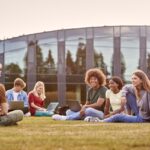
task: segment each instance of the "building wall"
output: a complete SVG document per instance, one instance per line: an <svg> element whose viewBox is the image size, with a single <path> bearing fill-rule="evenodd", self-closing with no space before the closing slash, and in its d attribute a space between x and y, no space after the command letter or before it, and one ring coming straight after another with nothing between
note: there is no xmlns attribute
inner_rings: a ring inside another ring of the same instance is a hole
<svg viewBox="0 0 150 150"><path fill-rule="evenodd" d="M60 30L40 33L18 37L1 41L0 42L0 62L5 65L1 81L6 85L6 89L13 87L13 82L16 77L21 77L27 84L26 90L29 91L33 89L35 82L40 80L44 82L46 87L47 104L51 101L59 101L61 105L64 105L66 99L73 99L78 100L84 103L86 99L86 86L84 82L84 76L87 69L95 67L102 69L108 78L113 75L119 75L126 82L130 82L130 78L133 71L138 68L143 69L149 76L150 72L150 26L105 26L103 27L95 27L72 29Z"/></svg>

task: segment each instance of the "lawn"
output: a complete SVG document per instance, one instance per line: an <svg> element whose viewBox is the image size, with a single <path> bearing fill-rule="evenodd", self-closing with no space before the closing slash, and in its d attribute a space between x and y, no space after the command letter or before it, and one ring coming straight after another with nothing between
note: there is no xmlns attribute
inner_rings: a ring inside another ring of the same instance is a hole
<svg viewBox="0 0 150 150"><path fill-rule="evenodd" d="M16 126L6 127L0 127L0 150L150 150L150 123L144 124L136 124L114 123L89 123L81 121L55 121L48 117L25 117L23 121Z"/></svg>

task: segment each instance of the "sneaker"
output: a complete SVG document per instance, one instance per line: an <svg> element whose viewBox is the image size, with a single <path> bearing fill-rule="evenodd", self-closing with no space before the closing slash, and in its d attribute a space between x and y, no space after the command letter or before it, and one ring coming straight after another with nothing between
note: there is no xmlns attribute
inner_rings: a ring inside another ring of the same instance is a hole
<svg viewBox="0 0 150 150"><path fill-rule="evenodd" d="M62 115L56 114L52 116L52 119L55 120L66 120L67 117Z"/></svg>
<svg viewBox="0 0 150 150"><path fill-rule="evenodd" d="M84 121L87 122L104 122L101 120L97 117L96 117L89 116L85 118Z"/></svg>

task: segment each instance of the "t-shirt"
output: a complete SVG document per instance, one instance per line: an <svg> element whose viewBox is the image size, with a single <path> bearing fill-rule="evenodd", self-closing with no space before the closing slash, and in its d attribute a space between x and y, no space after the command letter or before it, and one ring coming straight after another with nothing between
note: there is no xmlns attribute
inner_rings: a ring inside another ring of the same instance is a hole
<svg viewBox="0 0 150 150"><path fill-rule="evenodd" d="M87 99L90 104L96 103L98 99L99 98L103 98L105 100L106 97L105 96L107 89L105 86L101 86L101 87L95 90L96 89L90 88L87 95ZM99 108L97 109L103 111L104 111L105 101L102 106Z"/></svg>
<svg viewBox="0 0 150 150"><path fill-rule="evenodd" d="M41 98L36 96L32 93L30 93L29 96L28 101L29 99L30 112L32 116L35 115L36 109L31 106L32 101L35 105L36 105L40 107L43 107L44 103L44 102Z"/></svg>
<svg viewBox="0 0 150 150"><path fill-rule="evenodd" d="M118 93L113 93L110 89L106 91L106 98L110 100L110 104L111 104L113 111L114 111L120 108L121 104L121 99L122 93L121 89Z"/></svg>
<svg viewBox="0 0 150 150"><path fill-rule="evenodd" d="M18 99L19 92L17 92L13 91L13 95L14 101L17 101Z"/></svg>

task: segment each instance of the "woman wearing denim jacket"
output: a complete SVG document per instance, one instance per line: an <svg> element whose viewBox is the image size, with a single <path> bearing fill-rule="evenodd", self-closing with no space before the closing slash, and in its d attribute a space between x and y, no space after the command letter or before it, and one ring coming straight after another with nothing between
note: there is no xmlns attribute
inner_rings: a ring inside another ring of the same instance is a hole
<svg viewBox="0 0 150 150"><path fill-rule="evenodd" d="M126 85L123 89L122 100L126 101L127 103L127 108L128 114L117 114L106 119L102 120L94 119L96 120L92 122L127 122L131 123L146 122L150 122L150 81L145 73L141 70L136 70L132 75L132 84L130 85ZM136 115L134 116L131 115L132 112Z"/></svg>

